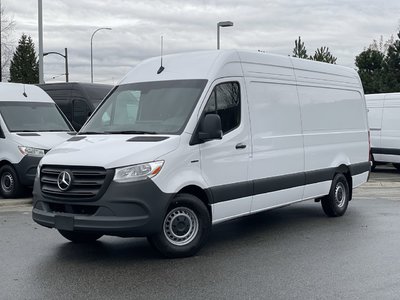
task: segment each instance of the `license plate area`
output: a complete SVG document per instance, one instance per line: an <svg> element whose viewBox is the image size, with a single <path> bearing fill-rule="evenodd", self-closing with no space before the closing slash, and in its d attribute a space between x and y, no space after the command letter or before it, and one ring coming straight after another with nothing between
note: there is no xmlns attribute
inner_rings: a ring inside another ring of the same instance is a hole
<svg viewBox="0 0 400 300"><path fill-rule="evenodd" d="M55 215L55 227L60 230L65 230L72 231L74 228L74 218L73 216L59 215Z"/></svg>

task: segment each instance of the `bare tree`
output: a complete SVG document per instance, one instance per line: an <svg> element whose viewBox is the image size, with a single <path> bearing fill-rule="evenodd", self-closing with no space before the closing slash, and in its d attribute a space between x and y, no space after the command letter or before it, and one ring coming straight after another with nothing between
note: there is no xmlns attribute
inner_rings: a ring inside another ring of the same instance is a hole
<svg viewBox="0 0 400 300"><path fill-rule="evenodd" d="M5 7L2 6L0 0L0 60L0 82L8 78L9 74L9 67L11 59L13 52L13 44L11 40L12 34L14 30L15 26L15 22L11 16L7 15Z"/></svg>

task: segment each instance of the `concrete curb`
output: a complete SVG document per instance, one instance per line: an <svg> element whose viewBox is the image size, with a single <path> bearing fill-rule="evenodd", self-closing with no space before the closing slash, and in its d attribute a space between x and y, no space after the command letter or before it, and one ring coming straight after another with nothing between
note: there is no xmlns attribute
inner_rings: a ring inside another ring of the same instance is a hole
<svg viewBox="0 0 400 300"><path fill-rule="evenodd" d="M18 206L30 204L32 204L32 198L21 198L19 199L0 199L0 207Z"/></svg>

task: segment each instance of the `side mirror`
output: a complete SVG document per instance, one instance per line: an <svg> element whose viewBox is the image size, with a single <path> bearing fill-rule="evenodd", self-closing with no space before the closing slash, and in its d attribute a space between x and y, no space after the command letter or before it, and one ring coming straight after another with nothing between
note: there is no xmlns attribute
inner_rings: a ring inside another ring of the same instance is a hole
<svg viewBox="0 0 400 300"><path fill-rule="evenodd" d="M218 139L222 139L223 134L222 129L221 120L218 114L207 114L202 121L201 124L200 130L198 135L200 140L206 141L211 140Z"/></svg>

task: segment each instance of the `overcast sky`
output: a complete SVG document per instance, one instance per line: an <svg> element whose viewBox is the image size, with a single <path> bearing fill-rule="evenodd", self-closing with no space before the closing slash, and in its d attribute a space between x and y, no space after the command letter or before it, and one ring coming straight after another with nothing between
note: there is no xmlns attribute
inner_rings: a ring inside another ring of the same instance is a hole
<svg viewBox="0 0 400 300"><path fill-rule="evenodd" d="M65 47L68 48L70 81L90 82L90 37L98 27L112 27L112 31L104 30L97 32L93 40L94 82L116 84L128 71L142 60L160 54L160 36L164 35L164 54L216 48L216 25L218 21L231 20L235 26L221 29L221 49L245 49L260 50L283 55L291 55L294 45L294 40L301 35L309 55L314 53L316 47L327 46L338 59L337 64L354 67L354 58L358 54L375 39L379 39L382 34L385 40L399 31L400 17L400 0L268 0L147 0L43 0L44 52L55 51L63 53ZM22 33L31 35L38 49L38 0L1 0L6 13L14 18L16 25L13 39L16 45ZM46 82L64 81L64 59L56 54L44 57L44 77Z"/></svg>

